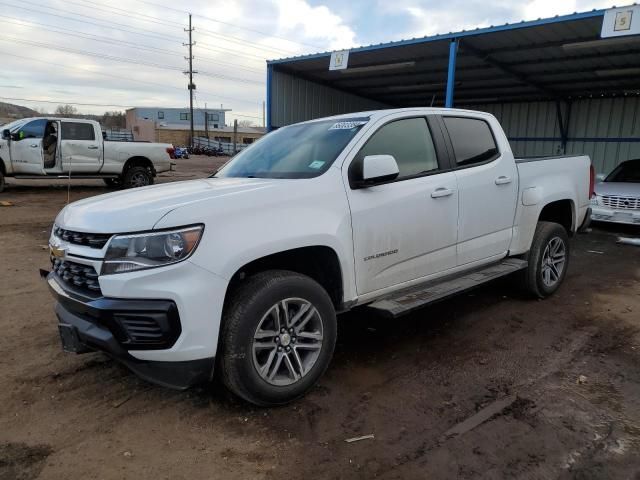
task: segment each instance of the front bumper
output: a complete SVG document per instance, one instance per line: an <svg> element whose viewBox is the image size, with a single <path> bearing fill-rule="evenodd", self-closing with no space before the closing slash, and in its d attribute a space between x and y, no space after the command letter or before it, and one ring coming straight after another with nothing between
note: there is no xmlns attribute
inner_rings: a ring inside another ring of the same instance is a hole
<svg viewBox="0 0 640 480"><path fill-rule="evenodd" d="M183 389L195 384L208 381L212 378L214 362L214 357L210 357L184 361L152 361L139 359L130 354L130 350L146 351L171 349L182 332L177 306L173 301L167 300L120 299L101 297L86 297L58 281L54 273L47 275L47 282L53 295L57 301L55 311L61 325L78 339L80 346L76 351L80 353L94 350L103 352L123 363L135 373L146 380L166 387Z"/></svg>
<svg viewBox="0 0 640 480"><path fill-rule="evenodd" d="M591 219L595 221L609 222L614 223L637 225L640 225L640 211L636 210L629 210L613 209L606 207L597 205L593 205Z"/></svg>

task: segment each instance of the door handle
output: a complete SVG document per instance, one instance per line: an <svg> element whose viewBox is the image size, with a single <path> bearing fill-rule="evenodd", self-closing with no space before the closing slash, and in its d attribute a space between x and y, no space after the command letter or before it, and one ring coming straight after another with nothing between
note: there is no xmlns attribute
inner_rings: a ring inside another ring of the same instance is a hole
<svg viewBox="0 0 640 480"><path fill-rule="evenodd" d="M30 147L33 148L38 148L39 145L37 144L31 144Z"/></svg>
<svg viewBox="0 0 640 480"><path fill-rule="evenodd" d="M497 185L502 185L511 183L511 178L507 176L498 176L500 177L496 178L495 183Z"/></svg>
<svg viewBox="0 0 640 480"><path fill-rule="evenodd" d="M94 150L99 148L98 146L92 145L93 146L88 146L88 149L90 149Z"/></svg>
<svg viewBox="0 0 640 480"><path fill-rule="evenodd" d="M431 197L434 198L440 198L449 196L453 194L453 190L448 188L440 187L435 190L431 193Z"/></svg>

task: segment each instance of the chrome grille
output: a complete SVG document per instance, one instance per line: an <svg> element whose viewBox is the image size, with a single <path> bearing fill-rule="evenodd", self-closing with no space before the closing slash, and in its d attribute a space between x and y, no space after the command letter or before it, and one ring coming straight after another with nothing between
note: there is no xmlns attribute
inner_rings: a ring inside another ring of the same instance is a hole
<svg viewBox="0 0 640 480"><path fill-rule="evenodd" d="M640 209L640 197L616 196L611 195L611 196L602 196L602 202L605 206L616 209Z"/></svg>
<svg viewBox="0 0 640 480"><path fill-rule="evenodd" d="M66 230L56 226L53 231L54 235L69 243L92 247L90 248L102 249L111 237L111 234L104 234L88 233Z"/></svg>
<svg viewBox="0 0 640 480"><path fill-rule="evenodd" d="M98 274L92 266L84 265L73 262L62 260L53 256L51 257L52 269L60 280L73 287L79 290L93 294L101 294L98 278Z"/></svg>

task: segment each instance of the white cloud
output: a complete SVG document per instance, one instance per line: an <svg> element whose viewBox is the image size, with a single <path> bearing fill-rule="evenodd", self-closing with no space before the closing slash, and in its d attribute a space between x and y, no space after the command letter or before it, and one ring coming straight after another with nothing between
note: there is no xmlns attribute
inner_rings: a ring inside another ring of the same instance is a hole
<svg viewBox="0 0 640 480"><path fill-rule="evenodd" d="M280 0L275 3L278 9L277 26L278 31L285 34L295 33L301 36L311 44L319 43L325 48L332 49L348 48L354 46L356 34L349 26L344 23L341 17L325 6L313 7L303 0Z"/></svg>
<svg viewBox="0 0 640 480"><path fill-rule="evenodd" d="M510 0L451 0L447 3L437 3L431 0L397 0L391 3L384 0L380 0L378 6L389 14L400 11L406 12L411 20L407 24L403 38L453 32L463 30L468 30L524 20L531 20L568 14L578 11L586 11L596 8L607 8L612 6L613 0L531 0L520 2L514 2Z"/></svg>

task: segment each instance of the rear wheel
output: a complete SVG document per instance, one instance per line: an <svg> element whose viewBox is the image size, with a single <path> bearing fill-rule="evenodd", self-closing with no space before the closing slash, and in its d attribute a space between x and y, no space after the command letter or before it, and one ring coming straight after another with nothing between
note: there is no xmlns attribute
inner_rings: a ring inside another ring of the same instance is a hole
<svg viewBox="0 0 640 480"><path fill-rule="evenodd" d="M336 316L332 302L325 290L311 278L292 272L272 270L258 274L248 280L233 293L225 308L219 354L222 379L229 390L249 402L262 406L272 406L285 404L301 396L314 385L326 369L333 354L336 338Z"/></svg>
<svg viewBox="0 0 640 480"><path fill-rule="evenodd" d="M539 222L536 229L528 258L529 266L523 273L523 287L530 293L540 298L544 298L554 293L560 286L566 275L569 262L570 247L567 232L561 225L551 222Z"/></svg>
<svg viewBox="0 0 640 480"><path fill-rule="evenodd" d="M0 169L0 193L4 191L5 187L5 180L4 175L2 171L2 169Z"/></svg>
<svg viewBox="0 0 640 480"><path fill-rule="evenodd" d="M152 173L148 167L138 166L133 166L126 171L123 176L122 181L124 188L132 188L141 187L145 186L152 185L154 180Z"/></svg>

